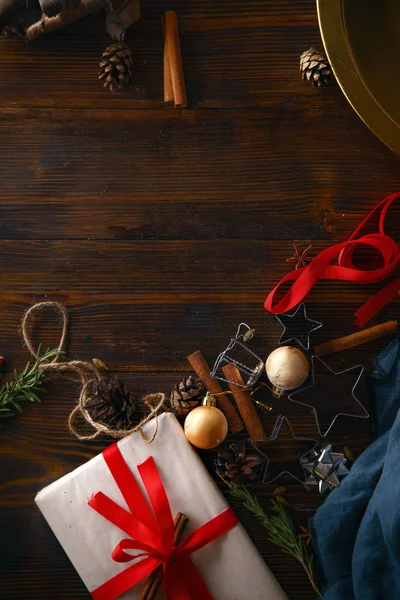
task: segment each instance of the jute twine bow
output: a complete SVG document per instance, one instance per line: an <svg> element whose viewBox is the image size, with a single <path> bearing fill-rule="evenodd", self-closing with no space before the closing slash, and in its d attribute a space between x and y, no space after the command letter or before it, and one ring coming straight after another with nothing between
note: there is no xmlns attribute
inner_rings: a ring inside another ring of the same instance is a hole
<svg viewBox="0 0 400 600"><path fill-rule="evenodd" d="M33 328L34 314L44 309L52 309L62 317L62 331L56 358L50 362L41 362L38 367L44 372L52 374L74 373L78 375L81 385L78 403L69 416L68 425L70 432L80 440L94 440L99 434L103 433L115 439L119 439L139 430L144 438L142 427L155 416L156 420L155 428L151 438L145 441L151 443L157 435L158 429L158 413L163 408L166 398L165 393L157 393L148 395L142 400L151 411L138 424L128 429L113 429L105 424L93 420L87 408L89 401L92 400L97 386L103 377L97 368L90 362L77 360L63 361L68 322L68 317L66 309L63 305L57 302L41 302L32 306L25 314L22 321L22 333L25 344L33 357L36 359L40 358L31 340L31 332ZM81 416L95 431L91 434L82 434L76 427L76 421Z"/></svg>

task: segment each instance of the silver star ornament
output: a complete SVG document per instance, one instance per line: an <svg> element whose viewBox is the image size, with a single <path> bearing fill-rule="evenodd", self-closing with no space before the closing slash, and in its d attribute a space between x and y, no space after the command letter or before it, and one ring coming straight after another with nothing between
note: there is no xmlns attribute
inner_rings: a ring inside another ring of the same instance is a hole
<svg viewBox="0 0 400 600"><path fill-rule="evenodd" d="M340 478L350 473L346 466L346 460L343 454L332 452L332 446L329 444L318 450L314 449L300 459L303 468L306 474L306 478L304 484L311 487L316 486L321 494L328 490L332 490L340 485Z"/></svg>

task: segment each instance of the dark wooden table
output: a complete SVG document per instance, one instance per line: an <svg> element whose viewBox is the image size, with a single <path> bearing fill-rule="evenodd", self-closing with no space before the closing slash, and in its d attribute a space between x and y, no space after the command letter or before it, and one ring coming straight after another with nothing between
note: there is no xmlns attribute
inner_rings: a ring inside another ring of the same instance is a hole
<svg viewBox="0 0 400 600"><path fill-rule="evenodd" d="M381 144L355 115L337 86L317 91L298 77L298 57L307 46L321 47L314 0L175 0L143 0L142 18L128 34L136 65L133 85L121 95L113 96L103 91L96 79L99 57L109 42L101 17L82 22L29 46L14 40L0 39L1 198L0 239L1 281L1 353L7 357L6 369L21 368L29 356L20 339L19 326L23 311L36 301L51 299L65 303L70 313L69 356L84 359L101 358L138 394L168 389L190 370L185 356L199 347L211 362L243 320L257 328L255 347L263 356L274 347L281 328L262 306L267 292L287 271L293 241L313 245L312 254L347 237L378 200L399 188L399 159ZM83 463L104 448L105 440L94 443L77 442L67 431L67 417L77 398L77 387L66 381L54 382L42 405L29 405L20 417L5 422L1 432L0 507L2 566L1 599L87 599L89 595L32 500L39 489ZM361 287L336 283L320 283L309 296L308 312L325 325L314 337L315 343L354 331L353 313L379 286ZM179 15L189 106L187 110L168 109L163 106L161 13L173 7ZM314 596L300 567L268 542L265 531L244 510L237 506L242 521L290 598L308 600ZM367 421L340 419L330 438L340 451L345 443L357 454L370 442L370 426ZM288 479L288 497L297 520L303 525L322 499ZM332 368L345 368L361 362L370 370L372 359L385 340L328 359ZM45 346L58 343L55 323L42 325L38 334ZM373 322L377 323L398 316L399 303L392 303ZM316 435L311 414L297 425L302 435ZM275 484L253 489L267 506ZM391 234L400 238L399 223L393 218ZM265 427L271 429L273 416L263 416Z"/></svg>

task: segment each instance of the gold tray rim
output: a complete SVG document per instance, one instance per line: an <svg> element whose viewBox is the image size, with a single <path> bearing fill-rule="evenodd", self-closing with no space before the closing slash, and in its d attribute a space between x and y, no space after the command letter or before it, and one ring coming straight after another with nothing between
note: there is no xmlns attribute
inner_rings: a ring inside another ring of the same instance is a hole
<svg viewBox="0 0 400 600"><path fill-rule="evenodd" d="M317 0L317 10L320 30L326 53L338 83L351 106L368 127L379 139L396 153L400 155L400 125L392 119L369 90L360 73L349 44L343 14L343 0Z"/></svg>

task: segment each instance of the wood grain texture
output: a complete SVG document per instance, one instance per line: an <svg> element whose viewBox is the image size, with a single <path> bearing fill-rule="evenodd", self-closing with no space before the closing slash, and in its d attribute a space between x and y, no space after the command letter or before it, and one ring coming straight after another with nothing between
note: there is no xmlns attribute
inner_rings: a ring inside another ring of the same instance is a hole
<svg viewBox="0 0 400 600"><path fill-rule="evenodd" d="M19 327L22 312L32 303L41 300L57 300L66 304L72 314L69 339L71 356L90 359L95 355L103 358L112 369L136 370L187 370L186 356L200 346L211 365L235 331L237 323L243 319L259 331L254 346L261 357L266 357L275 345L282 328L262 307L266 294L287 270L286 259L292 252L291 242L229 240L209 241L25 241L4 241L0 243L0 263L7 276L2 282L2 323L0 339L12 367L22 367L27 357L21 350ZM316 332L313 339L316 344L354 331L354 313L381 284L361 286L332 282L319 282L309 296L309 315L324 322L324 327ZM364 345L362 354L357 348L329 358L328 362L334 365L362 361L368 369L378 348L383 348L387 340L380 340L375 344ZM378 315L371 324L397 318L399 304L394 302ZM43 346L54 346L58 341L54 332L45 328L39 331ZM328 246L326 242L317 242L314 247L316 251Z"/></svg>
<svg viewBox="0 0 400 600"><path fill-rule="evenodd" d="M229 0L222 11L217 2L213 8L208 1L191 1L174 8L178 13L181 36L182 53L187 89L192 107L259 106L264 106L284 93L286 102L291 102L289 90L297 90L304 96L312 97L312 91L303 86L298 77L298 55L307 44L321 45L312 0L303 0L298 4L297 19L290 19L293 7L285 11L269 2L255 10L241 10ZM97 82L97 67L102 53L109 42L102 17L92 18L88 27L88 21L75 23L64 31L45 38L40 38L27 47L19 40L3 40L0 46L0 54L8 58L3 64L6 77L1 81L2 101L7 105L19 106L108 107L112 108L131 107L147 108L163 107L162 64L162 49L163 43L160 19L166 10L171 9L171 4L150 0L142 9L142 19L130 29L128 39L134 51L135 67L135 78L129 89L115 97L102 91ZM32 84L37 85L35 97L30 94ZM283 48L282 39L286 40Z"/></svg>
<svg viewBox="0 0 400 600"><path fill-rule="evenodd" d="M210 365L235 332L238 322L245 321L258 330L251 348L264 359L275 346L281 327L262 307L266 295L287 271L293 240L301 246L313 244L311 255L349 236L362 218L382 197L398 189L400 160L375 138L353 112L336 85L317 91L299 79L298 56L308 46L321 47L314 0L175 0L143 0L141 20L130 29L128 39L136 60L132 86L116 96L104 92L97 80L98 61L109 41L102 16L81 22L27 46L17 40L0 39L0 125L2 134L0 228L0 354L7 356L3 371L21 368L29 358L18 333L22 312L35 301L50 299L66 303L71 316L68 344L69 357L88 359L98 357L123 378L139 399L147 393L170 390L188 370L186 356L200 347ZM0 424L0 497L2 586L0 596L8 600L83 600L90 597L32 501L40 488L85 462L104 448L107 440L80 443L67 433L67 417L77 398L76 384L62 378L53 381L42 405L28 405L22 415ZM354 332L354 312L381 285L361 286L321 281L309 296L308 315L325 323L312 339L315 344ZM172 8L178 15L189 110L174 110L163 107L161 15ZM233 506L290 599L311 600L314 596L300 567L268 542L266 533L241 506ZM369 420L340 418L328 438L340 452L346 444L358 455L371 439ZM265 432L271 432L276 414L289 412L297 436L316 436L315 420L308 409L290 406L283 398L270 414L259 413ZM370 371L373 358L388 340L384 339L325 359L337 372L360 362ZM285 481L295 520L303 526L322 500L289 479ZM58 323L51 316L40 322L35 341L55 347ZM400 302L393 302L369 324L398 318ZM267 507L275 484L253 488ZM399 212L391 217L387 233L400 240ZM212 453L202 452L201 456L211 470ZM358 394L368 406L364 380Z"/></svg>
<svg viewBox="0 0 400 600"><path fill-rule="evenodd" d="M3 109L0 115L4 151L0 168L4 198L0 231L0 238L55 239L109 238L126 239L282 239L344 239L349 236L362 217L383 195L397 190L400 160L375 139L347 106L329 115L311 107L308 99L304 106L272 105L264 109L172 111L166 110L117 110L110 121L110 110ZM346 160L343 159L343 122L347 123ZM322 152L320 136L325 139Z"/></svg>

